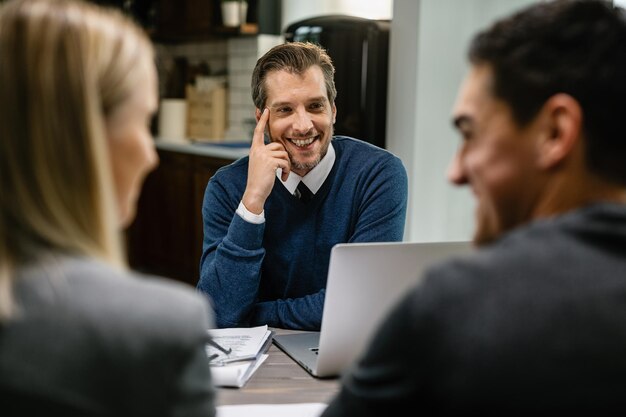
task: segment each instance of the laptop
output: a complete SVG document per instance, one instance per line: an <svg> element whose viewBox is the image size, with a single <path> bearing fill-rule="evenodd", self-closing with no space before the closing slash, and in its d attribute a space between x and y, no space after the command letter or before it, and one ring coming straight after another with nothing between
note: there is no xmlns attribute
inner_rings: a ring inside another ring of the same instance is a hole
<svg viewBox="0 0 626 417"><path fill-rule="evenodd" d="M385 315L398 300L412 287L418 283L425 268L431 264L455 255L461 255L471 251L472 245L468 240L447 242L413 242L345 243L335 245L331 250L324 308L320 332L303 332L279 335L274 335L273 342L315 378L337 378L362 352Z"/></svg>

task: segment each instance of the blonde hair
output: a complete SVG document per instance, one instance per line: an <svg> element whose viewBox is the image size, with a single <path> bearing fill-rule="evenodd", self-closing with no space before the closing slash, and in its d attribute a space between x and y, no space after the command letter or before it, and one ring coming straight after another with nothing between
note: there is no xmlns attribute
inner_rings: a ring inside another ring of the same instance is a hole
<svg viewBox="0 0 626 417"><path fill-rule="evenodd" d="M145 33L128 18L114 10L75 0L12 0L0 5L0 320L10 317L15 307L11 290L16 268L35 261L44 253L53 252L95 257L116 266L125 267L121 237L105 130L107 118L128 99L138 80L145 75L146 63L152 64L153 49Z"/></svg>

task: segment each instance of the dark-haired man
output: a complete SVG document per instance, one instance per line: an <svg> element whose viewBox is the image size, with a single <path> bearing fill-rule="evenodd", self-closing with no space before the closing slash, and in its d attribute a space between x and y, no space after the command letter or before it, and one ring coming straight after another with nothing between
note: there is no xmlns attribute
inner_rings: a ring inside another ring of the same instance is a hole
<svg viewBox="0 0 626 417"><path fill-rule="evenodd" d="M454 415L607 415L626 405L626 203L626 138L622 119L626 94L626 19L623 10L615 8L608 1L542 1L498 22L474 38L468 55L472 66L460 90L452 118L463 139L447 173L451 183L470 186L476 199L475 253L438 264L427 271L423 284L409 292L385 320L364 355L343 378L341 391L325 411L323 417L401 415Z"/></svg>

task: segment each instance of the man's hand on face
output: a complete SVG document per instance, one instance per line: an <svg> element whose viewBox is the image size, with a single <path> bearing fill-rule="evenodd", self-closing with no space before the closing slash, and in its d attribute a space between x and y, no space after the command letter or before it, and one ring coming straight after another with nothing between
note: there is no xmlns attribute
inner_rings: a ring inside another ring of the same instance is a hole
<svg viewBox="0 0 626 417"><path fill-rule="evenodd" d="M249 156L248 175L246 189L242 198L242 201L247 210L256 214L260 214L264 208L264 204L272 189L274 184L277 169L282 168L282 181L287 179L291 169L290 164L289 157L283 145L277 142L264 143L264 134L269 118L270 111L266 108L261 115L255 128L251 144Z"/></svg>

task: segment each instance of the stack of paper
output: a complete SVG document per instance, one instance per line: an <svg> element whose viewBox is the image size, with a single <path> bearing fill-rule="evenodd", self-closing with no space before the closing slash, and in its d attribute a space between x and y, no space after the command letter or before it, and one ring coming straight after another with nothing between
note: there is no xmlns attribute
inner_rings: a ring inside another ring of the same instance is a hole
<svg viewBox="0 0 626 417"><path fill-rule="evenodd" d="M302 403L300 404L260 404L238 405L226 405L217 407L217 417L248 417L252 416L259 417L316 417L320 416L327 406L325 403Z"/></svg>
<svg viewBox="0 0 626 417"><path fill-rule="evenodd" d="M214 342L230 353L227 354L213 346L207 345L206 349L211 365L213 381L216 386L229 387L242 387L249 379L254 372L267 357L265 353L270 346L272 333L266 325L250 328L240 328L210 329L209 332Z"/></svg>

